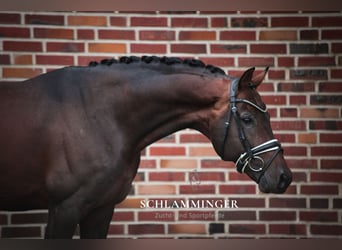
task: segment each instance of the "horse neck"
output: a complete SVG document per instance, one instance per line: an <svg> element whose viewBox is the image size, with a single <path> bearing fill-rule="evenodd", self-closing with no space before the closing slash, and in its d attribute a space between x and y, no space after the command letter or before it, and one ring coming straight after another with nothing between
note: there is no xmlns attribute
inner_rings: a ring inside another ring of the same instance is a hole
<svg viewBox="0 0 342 250"><path fill-rule="evenodd" d="M122 129L130 136L132 145L137 145L138 149L141 150L150 144L159 139L172 133L185 128L192 128L198 130L209 137L209 127L211 122L227 110L229 81L222 76L218 77L214 77L214 75L206 75L183 73L166 75L155 72L150 74L132 78L130 80L124 88L126 93L125 97L122 101L122 108L121 113Z"/></svg>

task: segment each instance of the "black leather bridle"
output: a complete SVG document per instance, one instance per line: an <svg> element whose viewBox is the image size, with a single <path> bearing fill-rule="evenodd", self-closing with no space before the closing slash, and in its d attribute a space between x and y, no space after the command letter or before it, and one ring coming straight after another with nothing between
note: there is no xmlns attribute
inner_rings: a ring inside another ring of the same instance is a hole
<svg viewBox="0 0 342 250"><path fill-rule="evenodd" d="M233 117L237 127L240 141L246 153L242 153L236 162L236 167L238 172L243 173L250 171L259 174L253 174L251 178L258 183L263 175L274 159L278 153L283 150L280 143L277 139L272 139L255 147L252 148L246 136L236 104L239 103L245 103L252 106L262 113L266 113L268 110L261 107L256 104L245 99L236 98L239 82L239 78L231 78L230 99L230 105L227 120L225 123L225 132L223 140L222 153L224 153L226 143L231 122L231 118ZM275 151L271 157L265 165L264 159L260 155L271 151Z"/></svg>

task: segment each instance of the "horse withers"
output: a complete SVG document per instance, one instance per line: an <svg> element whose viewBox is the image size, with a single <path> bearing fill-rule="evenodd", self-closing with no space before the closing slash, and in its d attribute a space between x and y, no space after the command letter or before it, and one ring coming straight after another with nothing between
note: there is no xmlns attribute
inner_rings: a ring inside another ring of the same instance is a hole
<svg viewBox="0 0 342 250"><path fill-rule="evenodd" d="M0 84L0 184L0 210L14 211L49 208L45 238L71 238L78 224L81 238L105 238L111 221L115 205L125 199L130 190L132 181L138 169L141 151L147 146L163 137L181 129L188 128L196 129L209 138L218 154L223 160L236 162L237 170L248 175L257 183L262 192L284 193L293 178L284 159L280 143L274 138L270 124L270 118L265 106L256 90L263 80L267 70L254 76L254 68L249 69L238 78L226 75L221 69L193 59L182 60L178 58L146 56L142 57L123 57L118 61L114 59L104 60L100 63L93 62L88 67L68 67L53 71L22 82Z"/></svg>

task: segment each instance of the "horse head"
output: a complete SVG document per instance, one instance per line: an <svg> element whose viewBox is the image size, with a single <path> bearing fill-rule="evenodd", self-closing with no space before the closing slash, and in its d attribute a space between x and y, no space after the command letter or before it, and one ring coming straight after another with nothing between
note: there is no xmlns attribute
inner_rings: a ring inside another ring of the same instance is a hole
<svg viewBox="0 0 342 250"><path fill-rule="evenodd" d="M263 72L253 77L254 67L242 73L244 74L239 78L231 78L229 99L227 107L218 118L212 127L212 136L211 140L215 149L223 160L235 161L238 172L247 174L252 179L259 184L259 189L263 192L281 193L285 192L292 180L292 175L283 156L283 150L280 143L274 137L270 123L270 116L257 90L266 75L268 68Z"/></svg>

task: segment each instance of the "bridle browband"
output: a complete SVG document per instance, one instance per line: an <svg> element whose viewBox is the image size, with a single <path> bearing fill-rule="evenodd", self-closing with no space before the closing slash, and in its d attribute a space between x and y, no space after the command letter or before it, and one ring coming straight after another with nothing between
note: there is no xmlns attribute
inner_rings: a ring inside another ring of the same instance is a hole
<svg viewBox="0 0 342 250"><path fill-rule="evenodd" d="M259 173L258 176L252 176L253 179L258 183L265 172L277 155L282 149L281 145L277 139L272 139L264 143L252 148L245 134L245 132L241 123L240 115L237 108L236 103L245 103L255 108L259 111L263 113L267 113L267 108L264 109L256 104L245 99L236 98L240 78L231 78L230 97L230 106L227 119L225 123L225 131L222 148L222 152L224 155L225 146L227 139L232 117L233 117L236 123L239 135L240 141L246 153L242 153L236 162L236 167L238 172L243 173L247 170L249 170L255 173ZM273 155L265 165L264 159L258 156L271 151L275 151Z"/></svg>

